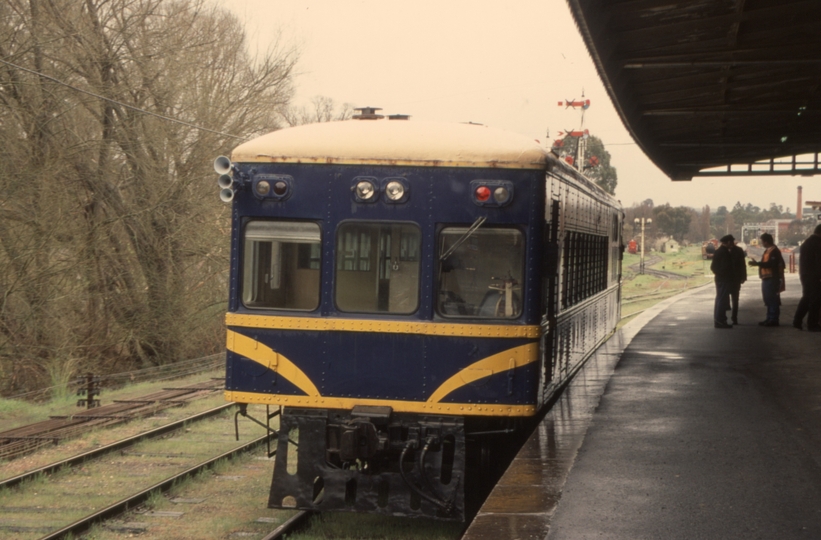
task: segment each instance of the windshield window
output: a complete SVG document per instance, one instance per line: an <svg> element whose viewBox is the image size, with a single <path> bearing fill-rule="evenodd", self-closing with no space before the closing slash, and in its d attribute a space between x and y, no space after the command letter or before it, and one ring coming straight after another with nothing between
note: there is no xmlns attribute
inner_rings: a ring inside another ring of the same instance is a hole
<svg viewBox="0 0 821 540"><path fill-rule="evenodd" d="M451 317L482 318L516 318L522 313L521 288L523 277L524 240L520 231L513 229L483 227L474 231L447 257L440 262L438 282L439 286L437 310L440 315ZM450 227L442 230L439 237L439 254L446 254L468 231L468 227Z"/></svg>
<svg viewBox="0 0 821 540"><path fill-rule="evenodd" d="M321 236L319 226L314 223L251 221L244 228L242 299L244 306L251 308L264 308L298 310L314 310L319 306Z"/></svg>
<svg viewBox="0 0 821 540"><path fill-rule="evenodd" d="M360 223L344 223L338 230L336 248L337 264L336 304L340 310L348 312L409 314L417 311L419 300L420 232L417 226L412 224Z"/></svg>

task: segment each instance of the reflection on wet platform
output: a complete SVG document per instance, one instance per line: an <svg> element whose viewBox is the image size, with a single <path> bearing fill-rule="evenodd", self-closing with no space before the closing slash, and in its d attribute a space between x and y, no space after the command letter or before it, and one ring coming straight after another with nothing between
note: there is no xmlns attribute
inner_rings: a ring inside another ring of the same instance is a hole
<svg viewBox="0 0 821 540"><path fill-rule="evenodd" d="M545 538L549 529L551 518L559 501L564 484L607 384L624 350L639 330L673 300L669 300L644 313L620 329L591 356L533 432L494 489L463 537L464 540L511 538Z"/></svg>
<svg viewBox="0 0 821 540"><path fill-rule="evenodd" d="M787 276L787 291L781 295L782 327L764 329L756 323L764 313L758 282L742 288L738 323L731 332L714 329L712 310L714 291L710 285L664 302L621 329L593 355L528 440L466 532L466 539L505 538L573 539L580 538L688 540L692 538L748 539L753 538L821 538L821 371L819 334L797 330L789 325L802 291L796 275Z"/></svg>

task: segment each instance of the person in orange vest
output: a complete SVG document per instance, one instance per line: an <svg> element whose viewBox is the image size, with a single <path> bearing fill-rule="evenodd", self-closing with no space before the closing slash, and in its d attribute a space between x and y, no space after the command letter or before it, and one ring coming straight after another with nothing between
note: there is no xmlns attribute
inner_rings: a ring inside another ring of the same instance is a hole
<svg viewBox="0 0 821 540"><path fill-rule="evenodd" d="M762 296L767 309L766 320L759 322L759 326L774 327L779 326L780 308L780 294L784 289L784 272L785 264L781 252L774 243L772 235L765 233L760 236L761 244L765 250L760 262L753 259L749 262L749 266L758 266L762 285Z"/></svg>

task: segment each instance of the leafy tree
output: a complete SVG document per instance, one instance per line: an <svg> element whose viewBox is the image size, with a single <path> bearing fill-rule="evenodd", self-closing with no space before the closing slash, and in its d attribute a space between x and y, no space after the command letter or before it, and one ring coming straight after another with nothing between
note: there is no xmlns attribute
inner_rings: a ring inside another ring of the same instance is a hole
<svg viewBox="0 0 821 540"><path fill-rule="evenodd" d="M724 226L724 230L719 232L717 236L722 236L726 234L731 234L740 238L740 235L737 230L735 218L732 213L726 215ZM739 227L744 223L742 222Z"/></svg>
<svg viewBox="0 0 821 540"><path fill-rule="evenodd" d="M787 233L783 239L788 245L797 245L807 238L807 236L812 233L813 226L799 220L793 220L789 225Z"/></svg>
<svg viewBox="0 0 821 540"><path fill-rule="evenodd" d="M709 231L709 228L704 229L703 225L704 221L703 218L704 212L693 208L685 207L690 216L689 226L683 237L684 243L699 243L705 238L709 235L703 231ZM709 220L707 222L709 225Z"/></svg>
<svg viewBox="0 0 821 540"><path fill-rule="evenodd" d="M645 234L646 238L654 238L658 235L657 224L652 220L654 216L652 207L652 203L649 199L640 204L637 204L625 209L625 236L628 238L636 238L640 235L641 229L640 224L636 224L634 220L643 218L646 220L650 218L651 222L645 224Z"/></svg>
<svg viewBox="0 0 821 540"><path fill-rule="evenodd" d="M695 209L691 209L692 219L691 217L690 229L688 233L688 239L692 242L703 242L708 240L712 237L710 225L711 221L710 205L705 205L699 213Z"/></svg>
<svg viewBox="0 0 821 540"><path fill-rule="evenodd" d="M673 208L669 204L653 207L654 220L659 231L672 237L678 241L682 242L686 233L688 232L692 218L691 209L681 206Z"/></svg>
<svg viewBox="0 0 821 540"><path fill-rule="evenodd" d="M616 168L611 166L611 157L600 138L593 136L587 136L586 145L582 169L585 175L610 194L614 194L618 181ZM579 141L578 137L566 136L561 142L560 151L575 159Z"/></svg>
<svg viewBox="0 0 821 540"><path fill-rule="evenodd" d="M712 222L713 236L718 237L728 234L732 234L737 238L742 239L742 228L744 224L751 223L762 223L774 219L789 219L795 216L789 213L789 209L785 210L783 206L771 203L769 208L764 210L750 203L743 204L739 200L729 212L724 206L719 208L712 218Z"/></svg>
<svg viewBox="0 0 821 540"><path fill-rule="evenodd" d="M608 151L606 151L602 142L598 137L590 136L587 143L585 161L585 174L606 191L611 194L615 194L615 190L618 180L616 168L611 165L611 157Z"/></svg>

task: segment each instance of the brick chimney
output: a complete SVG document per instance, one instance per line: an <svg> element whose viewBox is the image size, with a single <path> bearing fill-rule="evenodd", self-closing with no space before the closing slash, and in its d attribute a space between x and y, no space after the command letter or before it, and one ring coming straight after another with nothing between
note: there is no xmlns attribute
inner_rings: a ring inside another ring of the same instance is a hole
<svg viewBox="0 0 821 540"><path fill-rule="evenodd" d="M802 192L802 186L797 186L797 203L796 220L802 220L803 209Z"/></svg>

